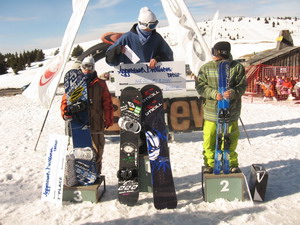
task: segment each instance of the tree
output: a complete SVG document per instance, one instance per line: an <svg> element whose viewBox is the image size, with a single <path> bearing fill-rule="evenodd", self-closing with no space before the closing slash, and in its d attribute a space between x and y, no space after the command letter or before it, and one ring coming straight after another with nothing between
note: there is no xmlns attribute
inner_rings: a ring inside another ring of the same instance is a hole
<svg viewBox="0 0 300 225"><path fill-rule="evenodd" d="M45 56L42 50L37 50L36 53L35 61L37 62L42 61L44 60Z"/></svg>
<svg viewBox="0 0 300 225"><path fill-rule="evenodd" d="M54 56L58 54L60 52L59 49L60 48L56 49L55 53L54 51Z"/></svg>
<svg viewBox="0 0 300 225"><path fill-rule="evenodd" d="M72 54L71 56L76 58L82 54L83 52L83 48L79 45L78 45L73 49Z"/></svg>
<svg viewBox="0 0 300 225"><path fill-rule="evenodd" d="M3 74L7 73L7 68L5 60L5 58L0 52L0 75Z"/></svg>
<svg viewBox="0 0 300 225"><path fill-rule="evenodd" d="M265 24L269 24L269 22L267 18L265 18Z"/></svg>

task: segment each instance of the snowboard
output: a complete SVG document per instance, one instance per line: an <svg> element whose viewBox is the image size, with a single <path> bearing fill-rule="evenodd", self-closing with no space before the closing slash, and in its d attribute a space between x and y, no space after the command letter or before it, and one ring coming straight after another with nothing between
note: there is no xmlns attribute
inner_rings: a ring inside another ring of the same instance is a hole
<svg viewBox="0 0 300 225"><path fill-rule="evenodd" d="M64 85L67 101L67 106L69 115L72 116L71 122L71 131L73 147L73 151L76 152L74 160L74 168L68 168L67 168L70 172L74 169L75 171L76 178L79 184L84 185L88 185L92 184L96 181L97 177L97 170L96 165L95 154L92 148L92 143L90 127L89 121L88 104L88 97L87 84L85 79L85 75L79 70L74 69L69 71L65 74L64 81Z"/></svg>
<svg viewBox="0 0 300 225"><path fill-rule="evenodd" d="M229 161L230 153L229 149L230 145L229 121L230 118L229 99L222 98L224 99L218 101L218 112L216 138L216 145L214 159L214 168L213 170L214 174L220 174L222 170L224 174L230 174L230 165ZM218 71L219 75L218 78L218 92L222 94L227 91L229 86L230 66L230 62L226 61L221 61L218 66Z"/></svg>
<svg viewBox="0 0 300 225"><path fill-rule="evenodd" d="M147 147L151 169L154 204L156 209L173 209L177 207L177 198L173 179L170 161L168 143L168 134L164 116L163 97L161 89L154 85L146 85L141 90L143 100L142 109L142 119L146 137Z"/></svg>
<svg viewBox="0 0 300 225"><path fill-rule="evenodd" d="M140 92L136 88L132 87L127 87L122 90L120 98L120 108L121 114L118 123L120 127L120 157L118 175L117 173L118 181L118 198L119 202L126 205L131 206L135 205L138 200L139 194L139 176L138 172L139 150L139 140L141 128L141 118L142 98Z"/></svg>

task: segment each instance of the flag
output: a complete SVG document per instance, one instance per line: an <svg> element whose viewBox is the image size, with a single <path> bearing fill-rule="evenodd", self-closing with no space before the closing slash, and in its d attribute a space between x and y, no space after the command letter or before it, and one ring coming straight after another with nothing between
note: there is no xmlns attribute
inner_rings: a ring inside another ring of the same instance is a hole
<svg viewBox="0 0 300 225"><path fill-rule="evenodd" d="M218 9L214 16L212 22L211 36L211 40L210 47L213 48L214 43L215 45L216 35L217 25L219 12Z"/></svg>
<svg viewBox="0 0 300 225"><path fill-rule="evenodd" d="M161 0L162 4L170 26L176 32L178 41L179 44L180 42L185 53L185 60L186 64L189 64L191 70L194 74L198 74L200 67L205 63L211 60L212 58L211 52L202 36L202 35L194 19L190 13L184 1L182 0Z"/></svg>
<svg viewBox="0 0 300 225"><path fill-rule="evenodd" d="M38 71L28 88L23 92L23 95L38 102L45 107L49 109L51 105L56 92L57 87L61 78L64 68L69 56L75 38L81 22L87 7L89 0L73 0L72 2L73 12L66 29L62 42L59 54L55 56L45 65Z"/></svg>

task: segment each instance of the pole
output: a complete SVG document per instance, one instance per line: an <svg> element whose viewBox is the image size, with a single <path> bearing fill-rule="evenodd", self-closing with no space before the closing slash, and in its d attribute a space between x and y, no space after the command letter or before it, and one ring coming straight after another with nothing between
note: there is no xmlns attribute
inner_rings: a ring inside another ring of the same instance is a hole
<svg viewBox="0 0 300 225"><path fill-rule="evenodd" d="M249 137L244 125L244 124L240 116L239 118L241 123L244 131L246 135L249 145L251 145Z"/></svg>

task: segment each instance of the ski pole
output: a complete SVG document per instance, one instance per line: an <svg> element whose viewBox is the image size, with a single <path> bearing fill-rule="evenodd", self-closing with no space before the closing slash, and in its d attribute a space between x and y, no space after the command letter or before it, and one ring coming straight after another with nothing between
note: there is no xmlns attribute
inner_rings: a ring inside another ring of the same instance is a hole
<svg viewBox="0 0 300 225"><path fill-rule="evenodd" d="M240 116L239 118L241 123L244 131L246 135L249 145L251 145L249 137L244 125L244 124Z"/></svg>

